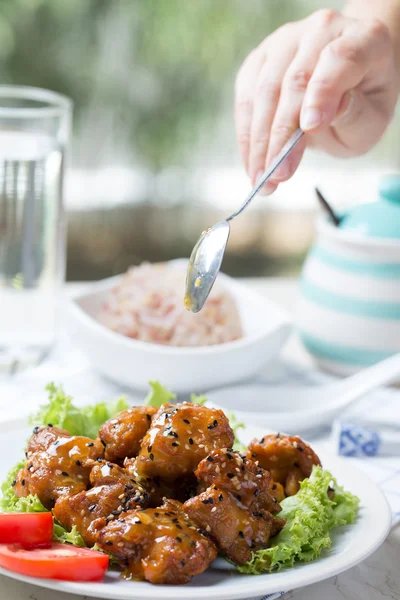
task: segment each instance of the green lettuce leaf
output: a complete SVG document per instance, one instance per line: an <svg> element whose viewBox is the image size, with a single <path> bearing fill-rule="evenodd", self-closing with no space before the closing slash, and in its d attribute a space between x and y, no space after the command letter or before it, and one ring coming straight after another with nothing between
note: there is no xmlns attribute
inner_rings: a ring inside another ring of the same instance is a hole
<svg viewBox="0 0 400 600"><path fill-rule="evenodd" d="M75 525L72 528L70 532L69 532L56 521L54 521L53 528L53 539L58 542L65 543L69 543L79 547L85 547L86 545L83 539L77 529Z"/></svg>
<svg viewBox="0 0 400 600"><path fill-rule="evenodd" d="M204 405L207 401L207 397L201 394L199 395L195 394L191 394L190 399L190 400L193 404Z"/></svg>
<svg viewBox="0 0 400 600"><path fill-rule="evenodd" d="M269 571L292 566L295 561L311 561L317 558L324 548L329 548L331 544L330 530L338 526L353 523L357 515L359 499L339 486L329 471L324 470L320 467L314 467L310 478L303 481L298 493L282 501L282 510L279 516L287 520L286 524L280 533L272 539L272 547L253 552L251 560L246 564L237 567L240 572L250 574L259 574ZM335 491L332 501L328 496L327 491L330 485Z"/></svg>
<svg viewBox="0 0 400 600"><path fill-rule="evenodd" d="M152 387L144 401L144 405L152 406L158 408L163 404L171 401L176 399L176 395L170 391L165 387L157 381L150 381L149 384Z"/></svg>
<svg viewBox="0 0 400 600"><path fill-rule="evenodd" d="M36 414L30 417L30 423L34 425L45 425L49 423L55 426L65 429L72 435L86 435L84 436L95 438L101 425L107 420L119 412L129 407L128 403L124 397L108 402L103 402L79 408L73 405L71 397L66 395L61 386L55 386L53 382L45 386L49 394L49 402L41 406Z"/></svg>

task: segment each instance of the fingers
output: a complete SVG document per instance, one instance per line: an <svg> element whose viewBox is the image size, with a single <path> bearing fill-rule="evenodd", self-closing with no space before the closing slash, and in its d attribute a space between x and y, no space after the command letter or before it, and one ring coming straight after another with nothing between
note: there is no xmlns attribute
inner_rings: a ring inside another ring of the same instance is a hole
<svg viewBox="0 0 400 600"><path fill-rule="evenodd" d="M270 139L271 129L280 96L281 84L285 73L297 50L297 40L296 43L290 44L283 53L281 44L276 45L272 44L270 49L267 48L267 58L259 74L256 87L254 92L253 111L251 127L249 160L248 173L253 185L260 176L265 170L265 162Z"/></svg>
<svg viewBox="0 0 400 600"><path fill-rule="evenodd" d="M283 78L279 102L272 125L270 140L266 161L267 166L281 149L293 133L299 126L301 109L308 85L323 48L342 32L344 18L331 10L322 10L306 20L311 33L302 37L296 55L287 69ZM276 172L273 177L274 181L283 181L292 176L297 167L305 146L303 141L302 145L293 152Z"/></svg>
<svg viewBox="0 0 400 600"><path fill-rule="evenodd" d="M244 62L237 75L235 89L235 113L236 135L240 153L247 172L249 164L250 139L251 127L253 112L253 98L259 73L265 60L265 56L263 52L258 49L254 49L249 55Z"/></svg>
<svg viewBox="0 0 400 600"><path fill-rule="evenodd" d="M390 38L385 26L378 21L371 21L369 24L361 23L353 28L349 28L344 34L327 45L321 53L317 64L308 85L301 112L300 124L304 131L315 131L329 125L335 118L344 95L362 83L367 90L368 83L368 74L376 71L376 67L384 61L390 51ZM375 76L374 84L375 88L377 83Z"/></svg>

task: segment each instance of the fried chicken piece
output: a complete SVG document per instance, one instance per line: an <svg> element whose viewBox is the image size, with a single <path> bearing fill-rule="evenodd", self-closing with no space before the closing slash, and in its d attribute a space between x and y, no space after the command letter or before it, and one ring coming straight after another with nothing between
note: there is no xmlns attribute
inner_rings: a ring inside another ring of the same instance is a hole
<svg viewBox="0 0 400 600"><path fill-rule="evenodd" d="M63 429L54 426L50 424L46 426L38 426L33 429L33 433L30 438L28 442L26 453L27 459L34 452L46 450L56 440L61 437L70 437L70 433Z"/></svg>
<svg viewBox="0 0 400 600"><path fill-rule="evenodd" d="M189 518L207 532L227 558L238 564L242 564L250 560L252 551L267 547L269 538L279 532L285 523L285 521L274 516L264 509L246 508L229 491L218 489L213 484L207 490L185 502L184 509Z"/></svg>
<svg viewBox="0 0 400 600"><path fill-rule="evenodd" d="M99 431L99 437L105 445L105 459L113 461L121 461L125 458L136 457L139 451L141 442L150 426L152 417L157 411L157 408L150 406L135 406L121 412L114 417L103 424Z"/></svg>
<svg viewBox="0 0 400 600"><path fill-rule="evenodd" d="M136 465L137 459L133 458L124 460L124 466L138 483L143 486L149 496L149 508L156 508L163 504L165 498L177 500L183 503L196 493L197 483L197 477L192 473L174 480L166 480L158 476L152 477L142 477L137 471Z"/></svg>
<svg viewBox="0 0 400 600"><path fill-rule="evenodd" d="M238 564L246 563L251 557L251 551L265 547L270 537L276 534L283 526L285 521L271 515L282 510L275 498L270 495L271 476L251 460L231 450L221 449L214 451L200 463L195 473L199 481L200 494L184 503L184 510L194 522L207 531L228 558Z"/></svg>
<svg viewBox="0 0 400 600"><path fill-rule="evenodd" d="M247 456L255 461L258 461L260 466L270 472L274 481L280 483L284 487L285 495L290 496L296 494L300 488L300 482L311 475L313 465L321 465L320 460L311 447L297 436L275 435L271 434L263 437L260 441L254 439L249 443Z"/></svg>
<svg viewBox="0 0 400 600"><path fill-rule="evenodd" d="M275 498L269 493L271 482L271 477L269 473L256 465L253 461L230 449L219 449L212 452L200 462L195 474L199 481L198 491L202 492L207 488L212 485L221 490L226 489L231 492L239 503L247 508L257 503L259 507L273 513L279 512L281 508Z"/></svg>
<svg viewBox="0 0 400 600"><path fill-rule="evenodd" d="M104 460L95 464L90 474L90 482L94 487L86 491L82 491L77 494L60 496L57 501L52 512L57 521L70 532L74 524L87 545L92 546L96 540L97 530L92 528L92 524L95 520L103 517L106 519L124 513L129 510L148 506L149 498L143 487L137 483L127 470Z"/></svg>
<svg viewBox="0 0 400 600"><path fill-rule="evenodd" d="M103 455L103 447L100 441L81 436L73 436L65 437L61 436L54 440L46 449L31 453L24 468L20 470L16 477L14 489L16 497L25 497L31 494L36 494L44 506L49 509L53 507L57 498L66 494L74 494L86 489L89 483L89 476L95 460Z"/></svg>
<svg viewBox="0 0 400 600"><path fill-rule="evenodd" d="M177 405L169 404L163 404L153 418L150 427L142 442L136 465L139 474L145 477L161 477L167 480L173 480L193 472L200 461L214 449L222 447L231 447L234 440L234 434L223 411L185 402Z"/></svg>
<svg viewBox="0 0 400 600"><path fill-rule="evenodd" d="M176 501L169 500L161 507L156 509L132 510L111 521L105 526L100 518L96 523L99 529L97 540L99 547L116 557L125 565L124 576L129 579L144 579L155 584L185 584L195 575L203 572L216 557L217 553L214 543L192 523L182 510L182 505Z"/></svg>

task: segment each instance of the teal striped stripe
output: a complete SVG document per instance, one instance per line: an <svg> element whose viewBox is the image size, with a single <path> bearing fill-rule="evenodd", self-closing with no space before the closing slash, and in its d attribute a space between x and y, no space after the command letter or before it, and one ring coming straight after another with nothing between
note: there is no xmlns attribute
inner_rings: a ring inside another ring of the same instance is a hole
<svg viewBox="0 0 400 600"><path fill-rule="evenodd" d="M347 271L362 276L368 276L383 279L391 279L400 278L400 263L376 263L352 259L332 253L324 247L317 246L310 252L310 257L317 259L331 267Z"/></svg>
<svg viewBox="0 0 400 600"><path fill-rule="evenodd" d="M356 299L338 294L332 292L321 288L308 280L303 279L301 283L301 290L304 297L311 302L328 309L338 312L360 317L395 320L400 319L400 303L382 302L366 300Z"/></svg>
<svg viewBox="0 0 400 600"><path fill-rule="evenodd" d="M362 366L369 366L387 358L396 352L377 351L354 347L349 347L330 343L303 332L300 332L300 338L308 350L313 354L321 358L353 365Z"/></svg>

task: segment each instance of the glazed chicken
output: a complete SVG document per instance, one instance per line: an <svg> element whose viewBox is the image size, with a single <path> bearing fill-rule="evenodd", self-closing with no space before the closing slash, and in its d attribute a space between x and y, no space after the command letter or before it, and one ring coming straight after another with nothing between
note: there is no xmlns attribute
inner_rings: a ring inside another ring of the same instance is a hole
<svg viewBox="0 0 400 600"><path fill-rule="evenodd" d="M158 409L145 406L132 407L104 423L96 440L80 436L72 436L65 430L53 426L35 427L27 446L25 467L18 472L14 484L15 493L18 497L36 494L47 509L51 509L56 520L69 531L75 526L88 546L95 544L118 559L126 578L141 579L160 584L181 584L207 569L219 551L234 563L243 564L251 558L252 551L267 547L270 539L282 529L286 521L279 518L280 502L286 495L293 495L298 491L301 480L310 476L313 466L321 463L312 449L299 438L280 435L269 435L251 442L246 456L232 450L234 434L224 413L220 410L185 402L178 404L164 404Z"/></svg>
<svg viewBox="0 0 400 600"><path fill-rule="evenodd" d="M102 526L101 520L95 522L99 528L97 540L99 547L118 558L125 567L124 577L131 579L142 579L159 584L185 584L195 575L203 572L216 557L217 551L213 542L196 527L182 510L182 505L177 501L167 500L163 506L156 509L132 510Z"/></svg>
<svg viewBox="0 0 400 600"><path fill-rule="evenodd" d="M143 438L150 426L152 417L157 411L156 407L146 406L135 406L120 413L113 418L105 422L99 431L99 437L105 445L105 459L116 462L129 458L137 456Z"/></svg>
<svg viewBox="0 0 400 600"><path fill-rule="evenodd" d="M151 478L139 475L136 465L137 459L131 458L124 461L124 466L131 475L146 491L149 497L149 508L156 508L163 504L164 498L177 500L181 502L185 502L189 498L196 494L197 480L196 476L192 473L174 480L167 480L161 477L156 476Z"/></svg>
<svg viewBox="0 0 400 600"><path fill-rule="evenodd" d="M90 483L92 488L73 495L64 495L58 498L53 510L53 514L57 521L69 531L75 526L87 545L91 546L95 544L97 531L92 529L92 523L97 519L104 517L106 521L126 512L130 509L148 507L149 497L143 487L137 483L128 471L112 463L98 459L90 474Z"/></svg>
<svg viewBox="0 0 400 600"><path fill-rule="evenodd" d="M269 471L274 481L283 486L286 495L289 496L296 494L300 488L300 482L311 475L313 466L321 464L320 460L311 447L297 436L288 436L279 434L273 435L272 434L263 437L260 441L254 439L249 443L247 457L258 462L261 467Z"/></svg>
<svg viewBox="0 0 400 600"><path fill-rule="evenodd" d="M250 560L252 551L267 546L270 537L279 532L286 522L271 514L281 511L276 499L269 494L268 487L271 481L270 474L260 468L252 461L231 450L221 449L212 453L200 463L195 473L199 480L201 488L208 487L198 495L185 502L184 509L190 519L207 532L227 558L238 564L242 564Z"/></svg>
<svg viewBox="0 0 400 600"><path fill-rule="evenodd" d="M33 429L33 438L37 435L39 439L37 444L32 437L28 444L27 461L25 467L17 474L14 487L16 497L25 497L31 494L36 494L44 506L48 509L52 509L57 498L64 495L77 493L87 488L89 483L89 476L95 460L103 455L103 446L99 440L94 441L89 438L80 436L71 436L66 432L58 435L56 428L48 427L51 431L47 433L43 427ZM49 442L46 449L34 451L31 449L36 447L40 448ZM51 442L50 437L56 432L56 438Z"/></svg>
<svg viewBox="0 0 400 600"><path fill-rule="evenodd" d="M48 447L60 437L70 437L70 433L63 429L54 426L50 424L40 427L38 426L33 429L33 433L29 439L26 451L26 457L28 458L35 452L47 450Z"/></svg>
<svg viewBox="0 0 400 600"><path fill-rule="evenodd" d="M154 416L151 425L142 442L136 465L137 470L140 475L146 477L162 477L168 480L173 480L193 472L201 460L207 456L212 450L223 447L232 447L234 440L234 434L223 411L185 402L177 405L169 404L164 404Z"/></svg>

